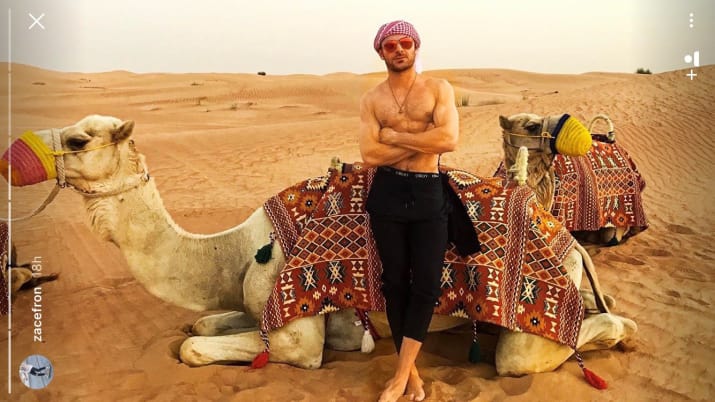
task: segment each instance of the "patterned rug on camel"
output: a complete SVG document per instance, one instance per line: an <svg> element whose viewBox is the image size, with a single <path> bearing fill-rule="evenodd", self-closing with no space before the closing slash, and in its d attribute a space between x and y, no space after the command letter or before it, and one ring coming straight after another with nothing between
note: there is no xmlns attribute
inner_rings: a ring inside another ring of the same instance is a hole
<svg viewBox="0 0 715 402"><path fill-rule="evenodd" d="M525 186L505 185L501 178L483 178L464 171L442 167L441 172L464 210L480 244L477 252L463 257L452 243L446 251L441 276L442 295L435 309L436 313L496 324L512 330L536 334L575 348L583 316L582 298L563 268L563 260L574 245L574 239L560 222L538 204L532 190ZM264 206L275 228L286 258L286 264L279 275L265 308L261 328L266 333L300 317L333 312L345 308L356 308L369 311L384 311L384 299L380 291L381 265L370 228L369 216L364 208L375 170L357 164L343 166L342 171L332 169L324 176L303 181L284 190L267 201Z"/></svg>

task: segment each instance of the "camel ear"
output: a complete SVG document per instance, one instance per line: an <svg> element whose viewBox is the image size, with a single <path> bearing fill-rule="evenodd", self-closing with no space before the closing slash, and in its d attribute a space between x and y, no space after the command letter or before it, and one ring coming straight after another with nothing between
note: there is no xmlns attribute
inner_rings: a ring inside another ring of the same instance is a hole
<svg viewBox="0 0 715 402"><path fill-rule="evenodd" d="M500 126L505 130L511 130L512 126L513 126L513 122L508 119L507 117L501 115L499 116Z"/></svg>
<svg viewBox="0 0 715 402"><path fill-rule="evenodd" d="M132 134L134 126L134 121L128 120L120 124L122 125L115 129L111 132L112 138L112 142L120 142L128 138Z"/></svg>

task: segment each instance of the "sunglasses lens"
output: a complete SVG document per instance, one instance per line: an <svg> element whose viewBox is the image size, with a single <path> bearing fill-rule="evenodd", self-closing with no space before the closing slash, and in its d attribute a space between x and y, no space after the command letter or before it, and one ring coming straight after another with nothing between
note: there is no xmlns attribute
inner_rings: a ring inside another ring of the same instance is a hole
<svg viewBox="0 0 715 402"><path fill-rule="evenodd" d="M403 49L408 50L412 48L413 44L413 40L409 38L404 38L399 40L400 45Z"/></svg>
<svg viewBox="0 0 715 402"><path fill-rule="evenodd" d="M397 42L395 41L387 41L383 43L383 49L388 52L392 52L396 50L397 46Z"/></svg>

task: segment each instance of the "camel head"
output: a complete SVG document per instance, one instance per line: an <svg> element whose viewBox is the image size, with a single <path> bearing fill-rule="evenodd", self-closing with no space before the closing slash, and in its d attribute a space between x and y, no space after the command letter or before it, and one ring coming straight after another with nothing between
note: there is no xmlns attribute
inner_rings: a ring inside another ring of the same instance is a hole
<svg viewBox="0 0 715 402"><path fill-rule="evenodd" d="M550 155L554 153L548 143L548 139L542 136L543 131L542 128L544 124L544 117L531 113L519 113L507 117L500 115L499 120L502 131L505 150L509 147L514 149L513 154L516 155L516 152L521 146L525 146L532 153L544 153Z"/></svg>
<svg viewBox="0 0 715 402"><path fill-rule="evenodd" d="M519 147L525 147L529 150L527 183L535 192L540 203L549 211L553 201L554 187L554 179L553 162L557 153L573 156L585 155L591 147L592 140L589 132L580 122L566 114L545 117L530 113L521 113L506 117L500 115L499 119L503 137L504 162L507 169L511 168L516 162Z"/></svg>
<svg viewBox="0 0 715 402"><path fill-rule="evenodd" d="M95 115L91 115L68 127L63 128L60 135L63 150L73 152L64 155L65 175L67 182L79 188L91 191L93 183L105 183L122 179L123 174L129 174L136 173L136 169L128 166L130 153L133 153L132 145L129 140L134 128L134 122L130 120L125 121L112 117Z"/></svg>
<svg viewBox="0 0 715 402"><path fill-rule="evenodd" d="M506 167L510 168L516 163L518 151L520 147L526 147L529 152L529 171L530 175L535 171L548 171L551 167L556 154L554 149L550 146L550 139L544 135L544 125L549 125L551 120L558 120L558 117L549 118L545 118L539 115L530 113L520 113L507 117L499 115L500 126L503 128L502 135L503 141L502 145L504 153ZM535 187L530 183L530 187Z"/></svg>
<svg viewBox="0 0 715 402"><path fill-rule="evenodd" d="M504 149L511 148L517 149L523 145L532 153L541 153L552 157L557 153L569 156L581 156L586 154L590 148L592 142L590 133L582 123L567 114L544 117L530 113L520 113L508 117L500 116L500 125L503 130ZM515 155L516 151L511 152Z"/></svg>
<svg viewBox="0 0 715 402"><path fill-rule="evenodd" d="M2 174L7 176L7 163L12 169L12 185L28 185L55 178L83 194L100 194L124 185L128 176L135 176L143 171L143 157L137 153L130 138L134 127L134 121L123 121L114 117L95 115L89 115L73 125L58 129L47 129L26 133L12 144L10 150L4 154L0 164L4 164Z"/></svg>

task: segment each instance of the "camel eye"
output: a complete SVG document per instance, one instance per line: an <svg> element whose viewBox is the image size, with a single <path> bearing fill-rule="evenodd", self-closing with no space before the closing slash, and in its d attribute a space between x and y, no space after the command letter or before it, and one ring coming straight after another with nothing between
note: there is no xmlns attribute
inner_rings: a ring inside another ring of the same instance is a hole
<svg viewBox="0 0 715 402"><path fill-rule="evenodd" d="M74 151L80 150L84 148L84 147L89 141L88 139L80 138L71 138L67 140L67 147Z"/></svg>
<svg viewBox="0 0 715 402"><path fill-rule="evenodd" d="M525 129L532 133L538 131L540 127L540 124L533 122L529 122L525 125Z"/></svg>

